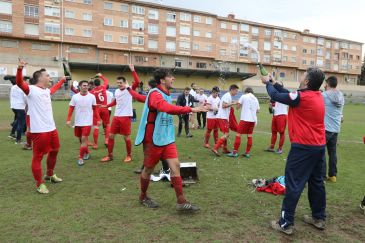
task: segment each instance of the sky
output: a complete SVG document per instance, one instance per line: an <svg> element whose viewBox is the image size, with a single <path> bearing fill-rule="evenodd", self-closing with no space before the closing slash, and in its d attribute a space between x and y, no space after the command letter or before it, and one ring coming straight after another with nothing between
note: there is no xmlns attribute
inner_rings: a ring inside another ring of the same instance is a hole
<svg viewBox="0 0 365 243"><path fill-rule="evenodd" d="M365 0L265 0L196 0L143 0L143 1L184 8L197 10L212 13L221 16L226 16L230 13L235 14L236 18L245 20L291 28L297 30L302 31L305 29L309 29L311 33L318 34L350 40L365 43L365 23L363 15L365 10ZM365 51L363 45L363 55Z"/></svg>

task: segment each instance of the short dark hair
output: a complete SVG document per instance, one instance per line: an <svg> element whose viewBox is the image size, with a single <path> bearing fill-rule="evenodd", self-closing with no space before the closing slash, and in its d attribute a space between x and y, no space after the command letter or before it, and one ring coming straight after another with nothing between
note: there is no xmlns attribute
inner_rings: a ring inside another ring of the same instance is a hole
<svg viewBox="0 0 365 243"><path fill-rule="evenodd" d="M335 88L336 88L338 83L338 81L336 77L337 76L331 76L327 78L326 81L326 83L330 86L328 87Z"/></svg>
<svg viewBox="0 0 365 243"><path fill-rule="evenodd" d="M306 79L309 81L307 85L307 89L309 90L318 91L323 83L324 79L325 79L325 75L323 72L323 71L316 67L311 67L306 70L307 76L306 74Z"/></svg>
<svg viewBox="0 0 365 243"><path fill-rule="evenodd" d="M212 92L218 92L219 94L220 90L218 86L214 86L212 89Z"/></svg>
<svg viewBox="0 0 365 243"><path fill-rule="evenodd" d="M86 80L81 80L78 84L78 85L80 88L82 84L85 83L89 84L90 83Z"/></svg>
<svg viewBox="0 0 365 243"><path fill-rule="evenodd" d="M101 82L100 79L94 79L94 85L96 86L100 86Z"/></svg>
<svg viewBox="0 0 365 243"><path fill-rule="evenodd" d="M91 80L87 83L90 85L94 85L94 81L92 80Z"/></svg>
<svg viewBox="0 0 365 243"><path fill-rule="evenodd" d="M148 85L152 88L153 88L157 87L157 83L156 83L155 79L151 79L148 81Z"/></svg>
<svg viewBox="0 0 365 243"><path fill-rule="evenodd" d="M184 91L190 91L192 89L189 87L185 87Z"/></svg>
<svg viewBox="0 0 365 243"><path fill-rule="evenodd" d="M36 83L34 79L35 78L30 78L29 81L30 86L31 85L35 85Z"/></svg>
<svg viewBox="0 0 365 243"><path fill-rule="evenodd" d="M251 87L247 87L244 91L244 93L252 93L253 95L254 92L252 88Z"/></svg>
<svg viewBox="0 0 365 243"><path fill-rule="evenodd" d="M165 79L167 76L171 76L172 74L172 72L170 70L166 69L158 69L154 71L153 76L156 82L156 84L160 84L161 83L161 79Z"/></svg>
<svg viewBox="0 0 365 243"><path fill-rule="evenodd" d="M196 84L195 83L196 82L191 83L190 87L192 87Z"/></svg>
<svg viewBox="0 0 365 243"><path fill-rule="evenodd" d="M232 84L231 86L230 84L229 91L237 89L239 89L239 88L236 84Z"/></svg>
<svg viewBox="0 0 365 243"><path fill-rule="evenodd" d="M47 70L43 68L42 69L38 70L33 73L33 79L36 85L36 83L38 83L40 77L43 71L44 72Z"/></svg>
<svg viewBox="0 0 365 243"><path fill-rule="evenodd" d="M126 78L122 76L117 77L117 80L121 80L125 83L126 82Z"/></svg>

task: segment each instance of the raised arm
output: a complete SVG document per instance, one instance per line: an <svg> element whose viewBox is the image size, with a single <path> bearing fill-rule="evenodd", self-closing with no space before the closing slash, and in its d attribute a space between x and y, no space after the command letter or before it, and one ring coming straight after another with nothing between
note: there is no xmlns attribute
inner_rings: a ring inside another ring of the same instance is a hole
<svg viewBox="0 0 365 243"><path fill-rule="evenodd" d="M294 107L299 105L300 101L300 93L296 91L295 91L288 93L281 93L275 88L274 87L271 82L267 82L266 84L266 88L269 95L273 101L275 101Z"/></svg>
<svg viewBox="0 0 365 243"><path fill-rule="evenodd" d="M106 89L109 83L109 80L104 76L103 76L100 72L97 76L101 77L99 78L103 80L103 87L105 87L105 89Z"/></svg>
<svg viewBox="0 0 365 243"><path fill-rule="evenodd" d="M147 96L139 94L139 93L134 90L130 88L128 88L128 92L130 93L133 98L139 102L143 103L147 100L146 99Z"/></svg>
<svg viewBox="0 0 365 243"><path fill-rule="evenodd" d="M66 78L64 77L60 80L54 85L50 88L50 92L52 96L63 84L66 80Z"/></svg>
<svg viewBox="0 0 365 243"><path fill-rule="evenodd" d="M134 81L132 84L132 85L131 89L134 90L136 90L138 88L140 81L139 77L136 71L135 70L134 66L135 65L131 64L130 63L129 68L131 71Z"/></svg>
<svg viewBox="0 0 365 243"><path fill-rule="evenodd" d="M29 87L27 83L25 81L24 83L22 71L24 66L26 65L26 62L21 60L20 60L18 65L16 77L16 83L19 88L27 95L29 94Z"/></svg>

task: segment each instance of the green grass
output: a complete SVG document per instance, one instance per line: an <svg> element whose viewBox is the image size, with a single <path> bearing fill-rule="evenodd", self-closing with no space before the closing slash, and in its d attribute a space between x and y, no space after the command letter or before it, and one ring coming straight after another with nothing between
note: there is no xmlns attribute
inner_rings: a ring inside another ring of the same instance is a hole
<svg viewBox="0 0 365 243"><path fill-rule="evenodd" d="M61 147L56 168L57 175L64 179L63 183L49 185L50 195L37 195L30 167L32 152L23 150L11 140L7 138L12 113L8 108L8 101L0 101L1 110L0 123L0 242L18 241L22 242L65 241L81 242L88 241L113 241L140 242L144 241L179 242L236 242L291 241L365 241L365 216L361 214L358 205L364 195L365 147L361 142L365 131L364 105L346 105L344 111L345 120L338 147L339 165L338 182L334 184L326 183L328 226L326 231L320 232L302 223L301 216L310 212L305 189L297 208L295 236L288 237L272 231L269 227L269 221L278 218L283 197L254 191L247 183L254 178L268 178L283 174L289 143L287 139L283 156L263 152L269 143L270 119L266 105L261 105L262 111L259 115L259 125L255 128L254 143L251 159L241 158L235 159L223 157L216 158L207 149L203 148L203 130L193 131L194 138L190 139L182 137L177 140L180 161L196 161L199 169L200 183L184 188L187 198L201 207L200 213L193 215L180 215L175 212L175 194L169 183L159 182L150 184L148 193L162 206L156 210L145 209L138 203L139 187L139 177L131 171L140 166L143 157L141 147L133 147L134 163L126 164L121 162L125 155L124 141L118 136L115 146L115 160L108 164L98 163L99 159L107 153L104 147L92 152L92 158L82 167L76 166L76 158L78 154L78 143L73 135L73 131L65 126L68 102L62 101L53 102L55 118L61 141ZM133 139L135 135L138 123L133 123ZM233 132L228 146L232 148ZM133 105L138 108L140 115L141 103ZM245 147L245 139L242 140L241 150Z"/></svg>

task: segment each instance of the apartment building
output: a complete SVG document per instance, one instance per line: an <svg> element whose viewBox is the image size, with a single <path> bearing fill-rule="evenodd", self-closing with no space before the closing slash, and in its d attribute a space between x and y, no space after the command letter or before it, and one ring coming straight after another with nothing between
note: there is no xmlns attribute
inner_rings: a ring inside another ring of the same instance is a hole
<svg viewBox="0 0 365 243"><path fill-rule="evenodd" d="M295 81L309 66L319 66L327 73L338 77L342 85L356 85L357 77L360 73L362 58L362 43L343 39L314 34L307 30L302 31L276 26L237 19L233 14L223 17L197 10L184 9L138 1L120 0L0 0L0 75L13 74L19 57L28 61L29 65L25 72L29 74L41 67L46 67L54 78L62 76L62 61L69 62L75 79L85 79L97 72L105 72L110 79L121 74L127 74L127 63L133 63L143 79L147 80L154 68L163 67L173 68L177 78L176 87L183 87L193 82L197 82L199 86L206 88L216 85L226 88L228 84L246 79L253 84L258 83L258 77L253 77L256 73L256 63L259 57L264 65L275 74L276 78L295 86ZM244 48L244 43L251 43L259 52L259 56L251 50Z"/></svg>

